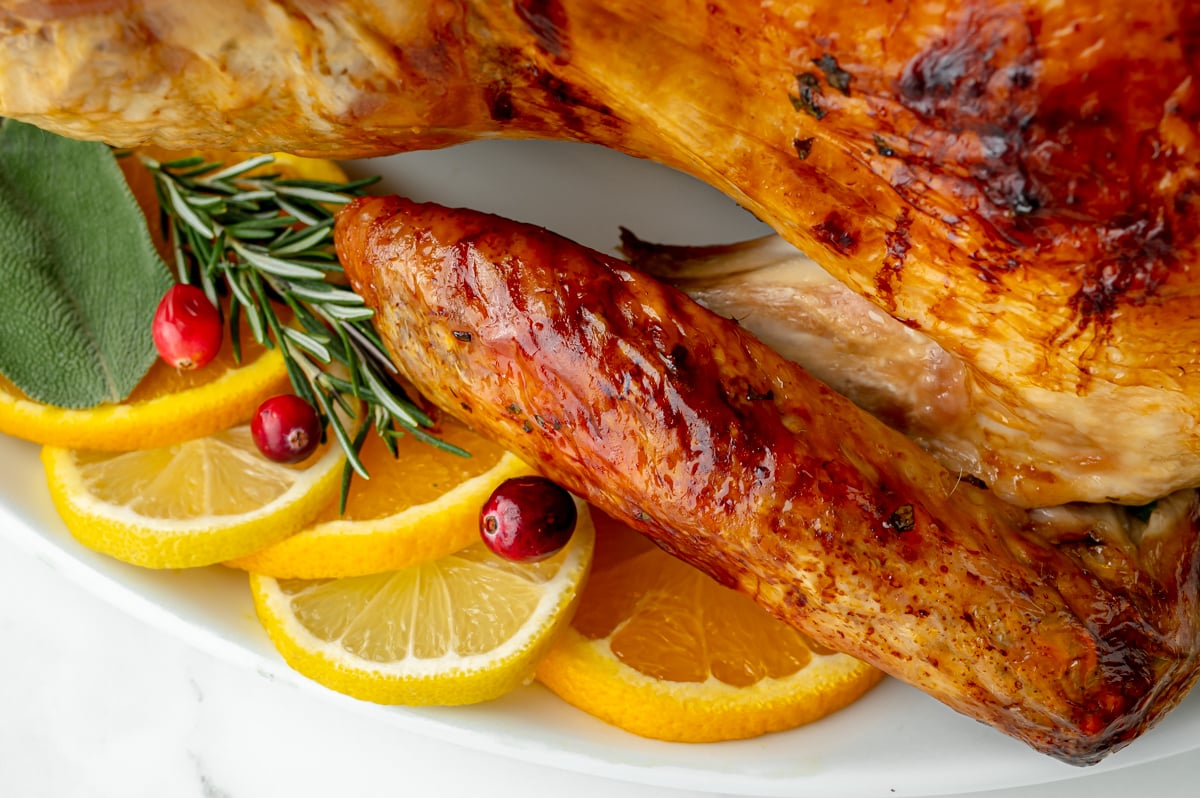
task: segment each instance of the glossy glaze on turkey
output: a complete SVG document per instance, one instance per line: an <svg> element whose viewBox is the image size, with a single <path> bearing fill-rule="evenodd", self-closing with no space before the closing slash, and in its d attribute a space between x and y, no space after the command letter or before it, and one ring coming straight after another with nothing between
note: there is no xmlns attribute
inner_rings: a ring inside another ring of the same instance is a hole
<svg viewBox="0 0 1200 798"><path fill-rule="evenodd" d="M1091 763L1137 736L1184 696L1197 677L1200 567L1197 496L1190 489L1165 498L1149 519L1131 525L1087 507L1029 515L945 470L909 439L870 416L730 321L705 310L683 294L617 262L545 231L472 211L452 210L393 197L359 200L339 214L337 249L355 289L377 310L377 325L401 374L439 406L524 457L559 482L717 579L746 593L823 645L858 656L964 712L1069 763Z"/></svg>
<svg viewBox="0 0 1200 798"><path fill-rule="evenodd" d="M989 481L1028 507L1082 500L1138 504L1200 482L1200 133L1200 6L1190 0L975 0L872 3L735 0L512 0L408 0L390 1L147 0L66 2L0 1L0 112L72 135L113 142L295 151L328 156L374 155L486 137L547 137L595 142L682 168L729 193L855 291L962 360L986 398L982 422L1020 460L990 463ZM1025 445L1044 426L1070 438L1066 447Z"/></svg>

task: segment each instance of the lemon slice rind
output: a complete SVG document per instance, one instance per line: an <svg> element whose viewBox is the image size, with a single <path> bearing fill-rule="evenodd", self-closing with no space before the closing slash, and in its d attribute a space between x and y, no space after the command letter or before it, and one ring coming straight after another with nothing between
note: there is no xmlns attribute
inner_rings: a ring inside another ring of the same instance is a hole
<svg viewBox="0 0 1200 798"><path fill-rule="evenodd" d="M558 556L557 572L542 584L542 596L514 635L486 652L461 656L450 654L422 659L412 656L392 662L370 661L350 653L339 638L324 640L295 617L289 597L280 586L280 580L250 573L251 590L258 615L273 643L288 665L303 675L336 691L373 703L414 706L471 704L493 699L531 681L537 664L549 649L557 635L568 625L588 570L594 543L594 532L586 508L581 506L579 522L570 542ZM438 565L426 563L412 568L428 568Z"/></svg>
<svg viewBox="0 0 1200 798"><path fill-rule="evenodd" d="M157 569L197 567L214 564L256 551L294 534L335 497L339 486L344 455L339 447L331 444L310 464L297 472L288 487L269 501L244 512L198 518L174 519L143 515L126 506L97 497L88 486L88 481L80 466L76 450L52 446L43 447L41 455L54 505L72 535L87 547L131 564Z"/></svg>

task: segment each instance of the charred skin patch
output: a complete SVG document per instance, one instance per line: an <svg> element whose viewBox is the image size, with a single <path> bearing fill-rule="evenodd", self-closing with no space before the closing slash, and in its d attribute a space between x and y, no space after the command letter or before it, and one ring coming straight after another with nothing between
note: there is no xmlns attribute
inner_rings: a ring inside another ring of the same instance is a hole
<svg viewBox="0 0 1200 798"><path fill-rule="evenodd" d="M485 87L484 96L491 118L498 122L508 122L515 118L516 112L509 84L502 82L497 82Z"/></svg>
<svg viewBox="0 0 1200 798"><path fill-rule="evenodd" d="M815 73L807 72L796 75L796 94L788 95L794 109L806 113L819 121L823 119L828 112L822 105L822 99L823 94L818 77Z"/></svg>
<svg viewBox="0 0 1200 798"><path fill-rule="evenodd" d="M614 130L622 128L625 121L615 115L610 107L594 95L585 87L571 81L569 66L559 69L551 65L527 61L512 71L510 92L507 81L493 84L484 90L483 99L493 119L499 122L516 119L522 130L553 132L571 131L582 135L601 127Z"/></svg>
<svg viewBox="0 0 1200 798"><path fill-rule="evenodd" d="M560 0L514 0L513 9L517 16L535 36L539 48L563 62L569 59L567 32L567 15Z"/></svg>
<svg viewBox="0 0 1200 798"><path fill-rule="evenodd" d="M858 245L858 238L849 225L846 219L839 213L835 211L827 215L823 221L812 228L813 235L824 245L841 255L846 256L852 255Z"/></svg>
<svg viewBox="0 0 1200 798"><path fill-rule="evenodd" d="M1080 254L1077 268L1063 278L1078 284L1070 301L1080 329L1105 327L1119 306L1145 304L1181 266L1172 253L1173 242L1194 240L1199 222L1192 206L1179 213L1178 195L1153 188L1170 183L1180 157L1158 139L1164 116L1175 115L1193 128L1200 123L1200 91L1178 93L1164 107L1162 86L1186 86L1188 57L1162 62L1153 54L1119 56L1089 64L1060 85L1045 85L1039 44L1042 20L1030 9L968 2L944 35L926 45L908 60L893 84L894 98L918 120L912 136L920 145L904 155L907 164L943 186L996 234L995 248L979 256L980 277L991 281L1007 269L1000 266L1015 257L1027 268L1037 269L1040 249L1068 240ZM1082 22L1063 35L1076 37L1083 52L1098 34ZM1189 21L1180 19L1184 39ZM1163 47L1182 46L1173 40ZM1162 69L1178 72L1164 77Z"/></svg>
<svg viewBox="0 0 1200 798"><path fill-rule="evenodd" d="M906 207L895 221L895 226L885 234L886 254L880 269L876 274L875 281L880 297L887 300L889 306L894 308L894 282L902 273L908 253L912 245L910 234L913 218Z"/></svg>
<svg viewBox="0 0 1200 798"><path fill-rule="evenodd" d="M1141 303L1154 294L1168 276L1176 260L1173 253L1170 229L1162 223L1149 232L1143 229L1146 220L1141 220L1130 229L1121 231L1120 238L1129 239L1124 245L1118 244L1118 252L1113 258L1100 263L1090 265L1082 275L1082 285L1071 299L1071 305L1084 323L1107 319L1123 300Z"/></svg>
<svg viewBox="0 0 1200 798"><path fill-rule="evenodd" d="M1030 139L1043 155L1031 162L1031 171L1054 189L1048 210L1076 216L1076 228L1091 234L1095 256L1080 269L1080 286L1071 302L1084 326L1103 324L1122 303L1142 304L1157 292L1180 265L1175 253L1176 242L1194 241L1200 233L1200 219L1186 183L1170 195L1152 188L1170 182L1180 167L1181 153L1160 144L1157 128L1165 117L1177 117L1193 130L1200 126L1200 92L1192 91L1177 104L1154 103L1147 66L1116 61L1107 63L1051 92L1030 127ZM1093 97L1093 101L1081 109L1072 95Z"/></svg>
<svg viewBox="0 0 1200 798"><path fill-rule="evenodd" d="M612 116L612 109L597 100L581 87L575 85L547 70L538 69L535 78L537 84L545 93L549 101L564 108L580 108L589 110L608 117Z"/></svg>
<svg viewBox="0 0 1200 798"><path fill-rule="evenodd" d="M1028 149L1024 133L1039 104L1034 89L1039 57L1036 37L1018 8L987 9L968 6L957 26L910 59L902 71L896 86L899 101L917 116L954 135L931 155L931 161L960 160L974 180L975 187L1001 212L1019 216L1036 212L1044 202L1043 187L1029 177L1024 159ZM964 156L952 156L959 136L968 136L980 142Z"/></svg>
<svg viewBox="0 0 1200 798"><path fill-rule="evenodd" d="M805 138L795 138L793 141L793 146L800 160L806 160L811 153L815 138L813 137L807 137Z"/></svg>
<svg viewBox="0 0 1200 798"><path fill-rule="evenodd" d="M812 59L812 63L820 69L825 74L827 82L830 86L849 98L850 94L850 86L852 79L852 75L840 67L835 57L825 51L820 58Z"/></svg>

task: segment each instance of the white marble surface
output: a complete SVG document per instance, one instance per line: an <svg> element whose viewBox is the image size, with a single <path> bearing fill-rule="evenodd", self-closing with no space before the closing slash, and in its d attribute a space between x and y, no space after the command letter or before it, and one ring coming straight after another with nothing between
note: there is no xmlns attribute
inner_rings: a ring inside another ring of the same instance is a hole
<svg viewBox="0 0 1200 798"><path fill-rule="evenodd" d="M436 741L367 720L288 685L213 658L95 598L47 564L18 549L0 534L0 698L0 796L7 798L240 798L332 796L569 796L587 798L619 794L628 798L682 798L700 793L625 783L509 760ZM1159 798L1195 797L1200 779L1200 751L1153 764L1041 786L977 794L979 798L1115 798L1143 790Z"/></svg>

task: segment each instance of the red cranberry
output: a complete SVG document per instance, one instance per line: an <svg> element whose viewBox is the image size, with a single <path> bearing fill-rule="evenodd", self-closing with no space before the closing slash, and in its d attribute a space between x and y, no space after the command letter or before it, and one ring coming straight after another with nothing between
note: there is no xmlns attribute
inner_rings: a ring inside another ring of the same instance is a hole
<svg viewBox="0 0 1200 798"><path fill-rule="evenodd" d="M223 333L223 324L218 311L201 289L193 285L177 284L168 290L160 302L153 321L152 334L157 351L168 364L183 370L200 368L210 362L220 350Z"/></svg>
<svg viewBox="0 0 1200 798"><path fill-rule="evenodd" d="M503 558L520 562L536 562L550 557L565 546L574 531L577 519L577 510L573 499L567 491L544 477L530 476L509 479L496 488L482 508L480 519L481 537L491 551Z"/></svg>
<svg viewBox="0 0 1200 798"><path fill-rule="evenodd" d="M262 454L275 462L291 464L298 463L309 457L319 445L321 434L320 418L312 405L294 394L284 394L267 399L258 408L251 422L251 432L256 445Z"/></svg>

